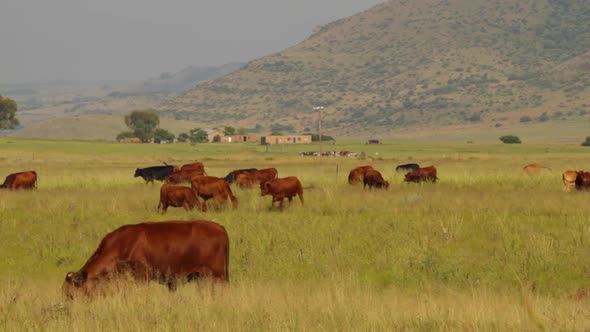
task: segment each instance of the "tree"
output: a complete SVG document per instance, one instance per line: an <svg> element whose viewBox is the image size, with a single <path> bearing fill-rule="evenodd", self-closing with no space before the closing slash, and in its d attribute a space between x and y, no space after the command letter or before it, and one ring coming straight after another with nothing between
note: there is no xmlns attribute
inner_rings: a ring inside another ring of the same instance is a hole
<svg viewBox="0 0 590 332"><path fill-rule="evenodd" d="M237 130L237 134L240 135L246 135L248 134L248 130L245 128L240 128Z"/></svg>
<svg viewBox="0 0 590 332"><path fill-rule="evenodd" d="M589 136L587 137L586 137L585 141L580 144L583 146L590 146L590 136Z"/></svg>
<svg viewBox="0 0 590 332"><path fill-rule="evenodd" d="M504 135L499 138L503 143L508 144L521 144L521 141L519 137L512 135Z"/></svg>
<svg viewBox="0 0 590 332"><path fill-rule="evenodd" d="M156 128L153 133L153 136L156 142L163 141L173 141L175 137L172 133L164 129L160 128Z"/></svg>
<svg viewBox="0 0 590 332"><path fill-rule="evenodd" d="M523 122L530 122L532 120L530 116L528 116L524 115L526 116L521 116L520 120L518 121Z"/></svg>
<svg viewBox="0 0 590 332"><path fill-rule="evenodd" d="M235 135L236 131L235 128L234 128L230 126L226 126L225 128L224 126L224 135L226 136L230 136Z"/></svg>
<svg viewBox="0 0 590 332"><path fill-rule="evenodd" d="M189 138L192 143L203 142L208 142L207 135L205 131L200 128L196 128L189 131Z"/></svg>
<svg viewBox="0 0 590 332"><path fill-rule="evenodd" d="M0 129L12 129L19 125L19 121L15 116L17 109L17 103L13 100L9 98L3 97L0 94Z"/></svg>
<svg viewBox="0 0 590 332"><path fill-rule="evenodd" d="M157 113L153 110L133 110L130 114L125 116L125 124L131 129L132 129L135 135L144 141L148 141L153 136L155 128L159 125L159 117Z"/></svg>
<svg viewBox="0 0 590 332"><path fill-rule="evenodd" d="M190 136L186 133L183 133L179 134L177 138L179 142L186 142L190 140Z"/></svg>
<svg viewBox="0 0 590 332"><path fill-rule="evenodd" d="M311 135L312 141L313 142L318 142L320 137L319 134L307 133L308 132L302 134L305 135ZM334 139L332 136L324 135L322 133L322 141L334 141Z"/></svg>
<svg viewBox="0 0 590 332"><path fill-rule="evenodd" d="M212 142L214 143L218 143L221 142L221 136L219 135L215 135L213 138Z"/></svg>

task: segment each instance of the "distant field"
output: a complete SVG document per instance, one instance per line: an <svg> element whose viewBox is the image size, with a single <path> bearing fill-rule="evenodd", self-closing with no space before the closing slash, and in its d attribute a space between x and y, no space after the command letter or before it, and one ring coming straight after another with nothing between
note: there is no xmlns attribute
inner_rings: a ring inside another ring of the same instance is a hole
<svg viewBox="0 0 590 332"><path fill-rule="evenodd" d="M16 171L34 169L40 174L37 192L0 192L0 330L197 330L513 330L583 330L590 328L590 297L581 295L590 288L590 193L564 192L560 174L567 169L590 169L588 149L572 144L509 144L454 141L432 143L388 141L381 145L363 145L360 140L323 146L324 150L349 150L364 154L365 159L300 157L297 152L319 150L318 145L268 147L252 144L140 145L103 142L31 140L0 137L0 177ZM188 284L171 293L158 283L145 286L124 285L107 297L91 301L66 301L59 293L66 272L79 270L106 233L123 224L172 219L208 219L224 224L231 238L230 287L214 291ZM162 164L180 164L196 160L204 162L208 175L223 176L233 169L248 167L277 167L280 176L297 175L304 185L305 207L297 202L283 212L270 209L271 197L260 197L259 190L243 191L232 187L239 201L239 208L207 213L171 208L165 216L157 213L159 183L149 186L133 176L134 168ZM371 163L392 184L388 191L371 192L347 185L346 176L352 167ZM394 172L395 165L410 162L438 167L440 183L419 185L402 183L403 175ZM536 176L523 175L522 166L536 161L551 168Z"/></svg>

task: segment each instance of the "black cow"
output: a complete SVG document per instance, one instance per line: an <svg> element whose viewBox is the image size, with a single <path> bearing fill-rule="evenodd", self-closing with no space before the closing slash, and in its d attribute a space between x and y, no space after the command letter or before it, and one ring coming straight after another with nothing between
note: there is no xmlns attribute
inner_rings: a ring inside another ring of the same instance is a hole
<svg viewBox="0 0 590 332"><path fill-rule="evenodd" d="M146 181L146 185L148 182L152 182L155 180L163 181L168 175L172 174L174 170L174 166L170 165L164 166L155 166L143 168L137 168L135 172L134 177L141 177Z"/></svg>
<svg viewBox="0 0 590 332"><path fill-rule="evenodd" d="M399 165L394 169L398 172L400 172L405 171L403 172L413 171L421 167L418 164L414 163L408 163L410 164L405 164Z"/></svg>
<svg viewBox="0 0 590 332"><path fill-rule="evenodd" d="M224 178L227 183L230 184L234 182L237 178L238 175L244 173L249 173L258 170L255 168L250 168L246 169L243 169L235 170L231 172Z"/></svg>

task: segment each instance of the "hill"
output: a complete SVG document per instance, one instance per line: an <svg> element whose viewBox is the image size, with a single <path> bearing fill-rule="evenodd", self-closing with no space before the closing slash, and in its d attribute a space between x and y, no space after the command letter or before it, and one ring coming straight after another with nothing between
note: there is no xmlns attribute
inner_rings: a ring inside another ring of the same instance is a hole
<svg viewBox="0 0 590 332"><path fill-rule="evenodd" d="M17 116L23 127L15 131L6 131L2 133L17 137L84 139L112 139L125 128L121 116L135 109L155 108L165 100L191 88L204 81L219 77L243 66L240 62L212 67L200 67L190 66L176 73L164 73L155 78L151 78L143 81L130 83L57 81L22 84L0 84L0 95L8 96L16 100L19 106ZM161 119L169 122L170 127L166 128L174 132L194 128L196 124L181 120Z"/></svg>
<svg viewBox="0 0 590 332"><path fill-rule="evenodd" d="M129 96L142 95L165 94L181 93L191 89L201 82L217 78L243 67L246 64L240 63L231 63L216 67L204 66L205 67L194 66L189 66L176 73L162 73L157 77L146 80L138 84L131 85L131 86L112 93L113 96Z"/></svg>
<svg viewBox="0 0 590 332"><path fill-rule="evenodd" d="M500 0L492 2L484 0L392 0L353 16L336 21L319 28L310 38L284 51L250 62L243 68L216 80L202 84L178 97L165 102L162 112L182 118L197 119L214 124L231 123L235 126L251 127L257 123L268 129L273 123L290 124L300 131L317 128L317 116L312 109L314 105L324 105L323 126L328 134L355 135L363 133L392 134L402 129L428 132L443 127L485 129L504 127L519 127L536 122L554 122L565 129L562 123L587 121L590 116L590 28L590 7L585 0L558 0L536 1Z"/></svg>

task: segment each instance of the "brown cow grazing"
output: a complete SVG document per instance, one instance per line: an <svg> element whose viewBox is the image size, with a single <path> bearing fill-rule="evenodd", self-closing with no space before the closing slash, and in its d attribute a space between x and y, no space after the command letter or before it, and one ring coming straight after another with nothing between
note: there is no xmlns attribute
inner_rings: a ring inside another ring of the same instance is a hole
<svg viewBox="0 0 590 332"><path fill-rule="evenodd" d="M252 188L255 186L273 179L277 178L279 172L274 168L269 168L265 169L257 170L254 171L241 173L236 176L236 181L237 185L241 188Z"/></svg>
<svg viewBox="0 0 590 332"><path fill-rule="evenodd" d="M167 284L170 290L175 290L177 282L182 280L189 281L202 277L210 277L213 281L229 282L229 237L224 227L211 221L196 220L194 221L178 221L148 222L122 226L106 235L94 253L78 272L68 272L62 287L63 294L69 298L81 295L89 296L101 293L109 281L128 273L137 281L148 282L152 280Z"/></svg>
<svg viewBox="0 0 590 332"><path fill-rule="evenodd" d="M192 210L195 206L199 206L199 202L197 197L192 189L188 187L167 184L163 184L160 189L160 201L158 205L158 209L162 208L163 212L167 211L168 206L179 207L184 207L185 210Z"/></svg>
<svg viewBox="0 0 590 332"><path fill-rule="evenodd" d="M301 202L302 206L304 205L303 192L301 184L297 177L293 176L289 177L274 179L264 182L260 184L261 192L261 196L269 195L273 195L272 205L270 206L274 207L275 202L280 202L280 209L283 210L283 201L285 197L288 198L290 205L292 204L293 196L298 195Z"/></svg>
<svg viewBox="0 0 590 332"><path fill-rule="evenodd" d="M562 174L562 178L564 185L564 191L570 191L573 186L574 188L577 175L577 172L572 170L567 170Z"/></svg>
<svg viewBox="0 0 590 332"><path fill-rule="evenodd" d="M179 184L184 182L186 183L190 183L192 178L195 176L201 176L205 174L201 171L197 169L189 169L181 170L183 169L179 170L172 173L166 177L165 177L164 181L167 183L175 184Z"/></svg>
<svg viewBox="0 0 590 332"><path fill-rule="evenodd" d="M1 188L6 188L11 190L26 189L36 189L37 173L34 171L26 171L24 172L20 172L11 174L6 177L4 183L0 187Z"/></svg>
<svg viewBox="0 0 590 332"><path fill-rule="evenodd" d="M249 173L258 170L255 168L250 168L246 169L240 169L232 171L225 176L224 179L230 184L236 181L238 175L244 173Z"/></svg>
<svg viewBox="0 0 590 332"><path fill-rule="evenodd" d="M582 171L578 171L577 174L575 181L575 186L577 190L589 190L590 188L590 172Z"/></svg>
<svg viewBox="0 0 590 332"><path fill-rule="evenodd" d="M373 187L378 188L383 188L387 190L389 187L389 182L384 180L380 172L376 170L372 169L368 169L363 177L363 189L368 185L370 191Z"/></svg>
<svg viewBox="0 0 590 332"><path fill-rule="evenodd" d="M537 174L538 173L544 168L551 170L550 168L543 166L537 163L533 163L523 167L523 172L529 175Z"/></svg>
<svg viewBox="0 0 590 332"><path fill-rule="evenodd" d="M419 168L406 174L404 180L406 182L412 182L419 183L423 181L431 181L435 184L438 179L437 174L437 169L433 166L427 166L429 167Z"/></svg>
<svg viewBox="0 0 590 332"><path fill-rule="evenodd" d="M207 211L207 200L213 198L215 204L226 203L229 198L231 200L233 208L237 208L238 204L237 199L232 192L229 184L222 178L207 176L197 176L192 178L191 186L195 193L204 200L202 204L202 211Z"/></svg>
<svg viewBox="0 0 590 332"><path fill-rule="evenodd" d="M368 166L363 166L357 167L351 170L348 177L348 183L352 185L359 183L363 180L364 175L366 171L373 168L372 166L366 165Z"/></svg>
<svg viewBox="0 0 590 332"><path fill-rule="evenodd" d="M204 166L202 162L195 162L193 163L185 164L181 166L180 170L183 171L193 171L198 172L204 175L206 175L206 173L204 169Z"/></svg>

